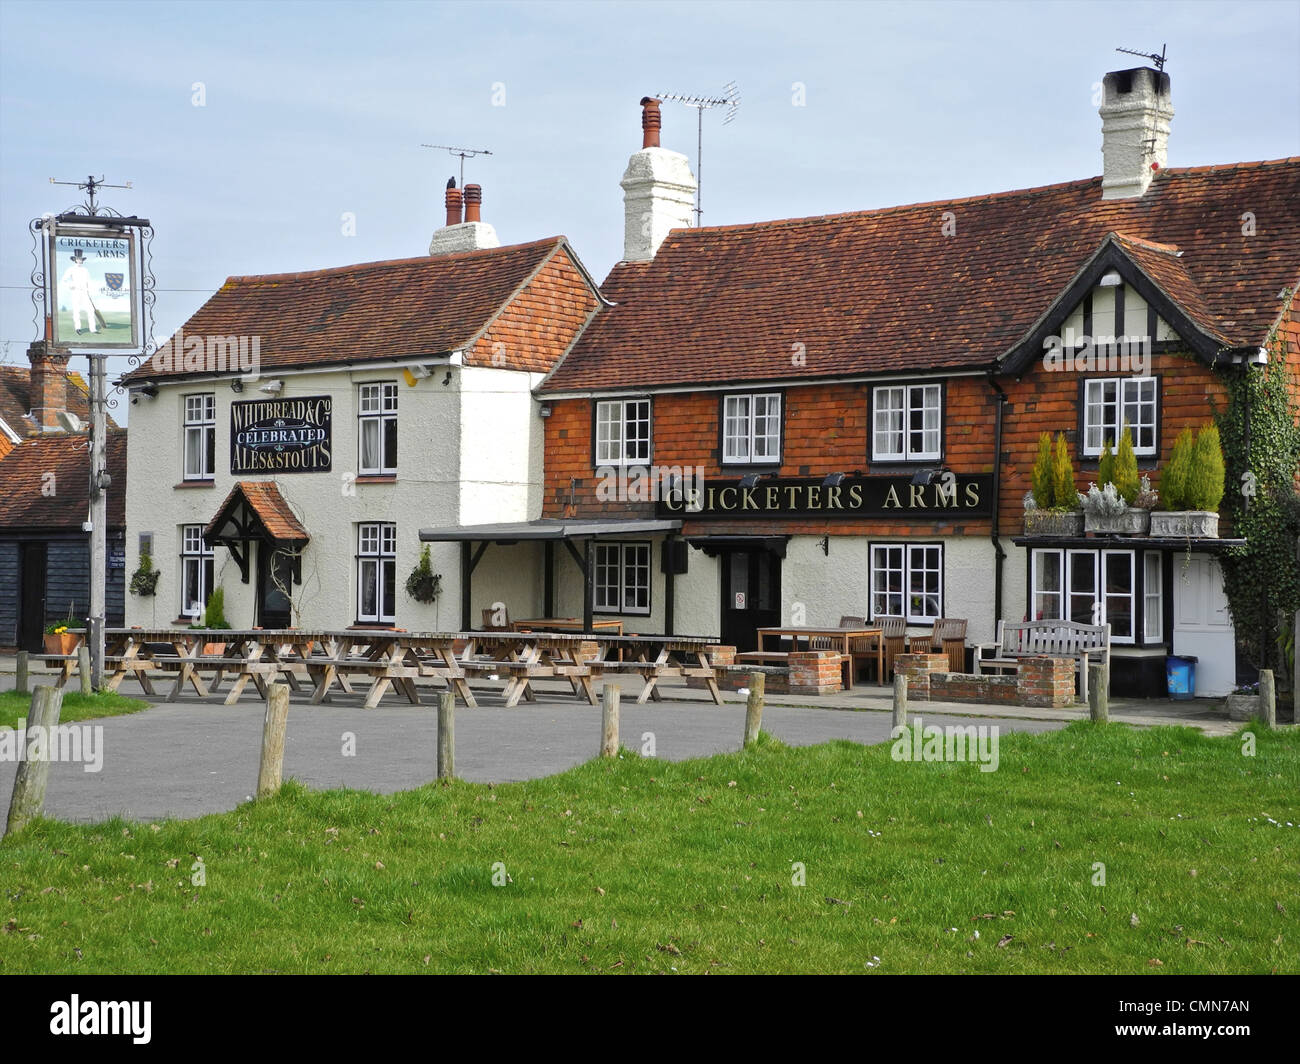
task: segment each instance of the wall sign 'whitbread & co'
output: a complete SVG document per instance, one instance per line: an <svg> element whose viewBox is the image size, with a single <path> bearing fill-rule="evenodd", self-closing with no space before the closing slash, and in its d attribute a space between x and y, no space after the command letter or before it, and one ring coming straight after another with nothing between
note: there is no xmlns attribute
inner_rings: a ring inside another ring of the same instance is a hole
<svg viewBox="0 0 1300 1064"><path fill-rule="evenodd" d="M696 485L687 485L684 492L669 492L655 504L660 516L739 518L798 516L838 517L987 517L993 512L992 474L954 475L929 485L913 485L910 477L850 477L831 487L820 479L764 478L751 487L741 487L739 481L705 480Z"/></svg>
<svg viewBox="0 0 1300 1064"><path fill-rule="evenodd" d="M266 472L292 473L303 472L330 472L332 460L331 420L332 416L332 396L316 396L300 398L242 401L231 404L231 474Z"/></svg>

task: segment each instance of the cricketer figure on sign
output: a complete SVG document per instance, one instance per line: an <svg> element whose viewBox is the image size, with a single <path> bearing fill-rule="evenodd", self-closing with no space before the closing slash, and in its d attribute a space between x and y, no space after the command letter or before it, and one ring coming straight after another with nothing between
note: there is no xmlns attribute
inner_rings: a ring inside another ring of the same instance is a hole
<svg viewBox="0 0 1300 1064"><path fill-rule="evenodd" d="M73 318L73 325L78 336L88 329L93 333L98 332L95 319L95 309L91 300L91 290L92 280L82 252L79 248L74 251L71 264L60 279L60 293L68 298ZM82 328L81 317L84 313L86 321L86 329Z"/></svg>

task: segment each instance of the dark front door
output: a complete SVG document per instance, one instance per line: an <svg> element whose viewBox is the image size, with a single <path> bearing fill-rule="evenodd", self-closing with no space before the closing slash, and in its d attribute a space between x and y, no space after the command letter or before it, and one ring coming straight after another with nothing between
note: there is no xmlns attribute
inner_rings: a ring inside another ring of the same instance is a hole
<svg viewBox="0 0 1300 1064"><path fill-rule="evenodd" d="M738 651L756 650L758 645L757 628L780 625L781 583L781 558L767 550L750 551L730 551L722 554L721 638L724 644L736 646Z"/></svg>
<svg viewBox="0 0 1300 1064"><path fill-rule="evenodd" d="M47 559L46 544L42 542L28 542L20 545L21 558L18 644L22 650L33 651L42 651L45 620L46 579L46 565Z"/></svg>
<svg viewBox="0 0 1300 1064"><path fill-rule="evenodd" d="M258 543L258 626L268 629L283 629L291 626L291 594L293 586L293 560L290 555L275 550L269 543Z"/></svg>

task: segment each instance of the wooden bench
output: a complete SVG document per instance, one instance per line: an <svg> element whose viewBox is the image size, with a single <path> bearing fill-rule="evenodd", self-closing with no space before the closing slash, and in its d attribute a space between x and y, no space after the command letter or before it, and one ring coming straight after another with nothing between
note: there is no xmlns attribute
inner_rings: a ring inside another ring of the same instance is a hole
<svg viewBox="0 0 1300 1064"><path fill-rule="evenodd" d="M1088 698L1088 664L1096 659L1109 667L1110 647L1110 625L1093 626L1065 620L1053 620L1013 623L999 621L997 642L976 644L974 658L977 673L1019 668L1020 659L1028 657L1061 657L1074 659L1079 681L1080 698L1086 702Z"/></svg>
<svg viewBox="0 0 1300 1064"><path fill-rule="evenodd" d="M788 652L762 651L752 651L735 654L735 663L750 663L760 665L787 665L789 657Z"/></svg>

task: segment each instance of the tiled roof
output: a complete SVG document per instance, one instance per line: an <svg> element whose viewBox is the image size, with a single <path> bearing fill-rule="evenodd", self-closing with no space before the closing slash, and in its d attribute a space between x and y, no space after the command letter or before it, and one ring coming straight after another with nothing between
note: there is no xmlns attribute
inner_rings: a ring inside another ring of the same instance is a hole
<svg viewBox="0 0 1300 1064"><path fill-rule="evenodd" d="M242 499L255 515L271 538L279 542L307 542L311 537L293 513L274 482L242 481L235 484L205 530L205 535L214 535Z"/></svg>
<svg viewBox="0 0 1300 1064"><path fill-rule="evenodd" d="M0 461L0 528L6 531L79 530L88 517L89 464L88 437L85 433L57 433L30 436ZM110 528L123 528L125 524L126 463L127 433L123 430L111 430L106 440L106 466L112 481L108 493L108 523Z"/></svg>
<svg viewBox="0 0 1300 1064"><path fill-rule="evenodd" d="M838 215L724 227L674 230L650 263L618 264L601 289L618 306L602 310L542 387L543 391L625 388L988 366L1019 343L1109 234L1123 234L1122 246L1172 298L1188 301L1187 315L1230 345L1260 345L1281 311L1279 291L1300 277L1300 157L1269 162L1160 171L1141 198L1102 200L1100 178L987 196ZM1243 213L1255 214L1255 234L1245 235ZM1182 257L1161 254L1150 242L1174 247ZM945 235L945 220L956 224L954 235Z"/></svg>
<svg viewBox="0 0 1300 1064"><path fill-rule="evenodd" d="M35 427L27 416L30 412L30 371L28 367L0 366L0 418L17 434L21 436L35 431ZM67 373L67 409L86 424L90 419L88 386L80 373ZM111 427L116 427L110 415L109 420Z"/></svg>
<svg viewBox="0 0 1300 1064"><path fill-rule="evenodd" d="M562 236L539 241L479 251L378 262L299 273L232 277L183 325L179 337L258 337L261 371L326 363L349 363L406 356L436 355L464 349L493 319L519 287L567 242ZM128 382L183 375L183 368L162 369L154 358L124 376Z"/></svg>

